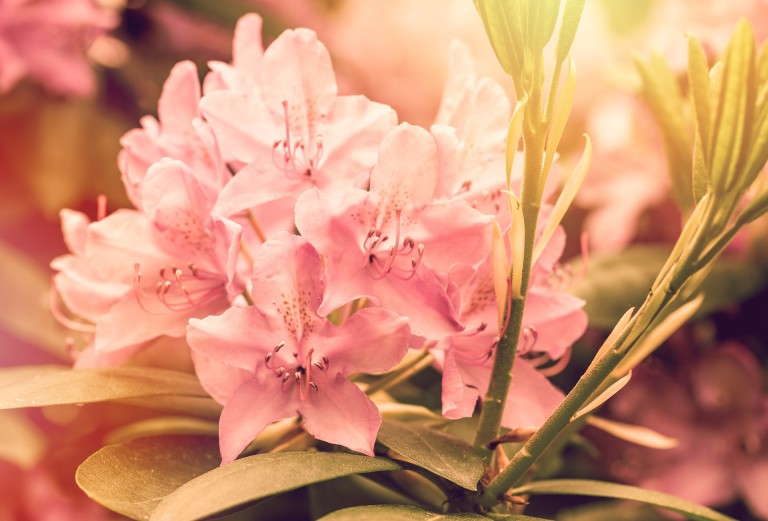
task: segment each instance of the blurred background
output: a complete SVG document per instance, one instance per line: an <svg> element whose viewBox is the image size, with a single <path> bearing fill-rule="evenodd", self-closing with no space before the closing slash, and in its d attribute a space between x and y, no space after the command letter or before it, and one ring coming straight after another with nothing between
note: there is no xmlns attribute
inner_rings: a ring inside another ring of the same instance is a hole
<svg viewBox="0 0 768 521"><path fill-rule="evenodd" d="M445 84L449 43L454 37L465 41L476 58L478 74L496 77L514 100L514 93L490 49L471 0L25 0L0 0L0 366L71 363L72 338L49 312L50 260L67 252L58 221L59 210L70 207L96 217L98 196L105 195L109 212L128 205L117 164L121 136L148 114L155 114L163 83L175 62L190 58L204 75L208 60L231 61L232 29L241 15L255 10L263 16L265 46L284 29L302 26L314 29L330 51L342 93L360 93L396 108L401 120L428 127L435 116ZM738 17L751 19L760 43L768 36L768 0L701 2L690 0L588 0L573 52L579 77L574 111L559 160L566 169L578 159L585 131L593 137L594 157L585 185L565 223L569 236L568 255L579 257L579 235L586 230L591 258L588 270L564 266L565 282L588 302L591 330L575 349L572 364L556 381L569 389L623 310L641 300L664 254L679 232L681 215L672 192L664 140L644 99L634 60L656 53L665 59L685 90L687 31L701 38L712 61L722 52ZM768 428L765 387L768 332L763 325L768 310L766 226L759 221L737 239L715 280L706 313L678 334L648 363L612 408L615 418L645 424L687 443L688 451L648 454L597 431L552 465L559 474L600 476L653 486L711 504L724 505L739 519L768 519ZM149 414L129 407L75 406L0 413L0 519L107 519L116 517L88 501L75 487L73 476L79 462L101 445L111 429ZM593 505L574 505L564 519L653 519L653 513ZM652 408L649 392L662 386L677 401L667 408ZM547 515L555 507L533 505Z"/></svg>

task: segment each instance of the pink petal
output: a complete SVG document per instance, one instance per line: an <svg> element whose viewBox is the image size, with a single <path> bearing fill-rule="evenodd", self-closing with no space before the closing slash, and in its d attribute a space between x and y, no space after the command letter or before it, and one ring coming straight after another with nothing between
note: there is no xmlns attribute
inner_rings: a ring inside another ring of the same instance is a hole
<svg viewBox="0 0 768 521"><path fill-rule="evenodd" d="M264 314L252 306L230 308L218 316L207 316L201 319L191 319L186 329L186 337L192 351L222 363L245 370L252 371L259 365L264 364L264 357L268 352L273 351L276 345L287 340L285 332L281 322ZM292 351L296 344L286 346L286 351Z"/></svg>
<svg viewBox="0 0 768 521"><path fill-rule="evenodd" d="M563 399L563 393L556 388L542 375L525 360L518 357L515 361L512 377L512 384L510 388L502 420L502 425L509 428L537 428L543 424Z"/></svg>
<svg viewBox="0 0 768 521"><path fill-rule="evenodd" d="M263 99L277 121L284 121L283 101L287 101L288 105L289 127L292 133L306 141L318 135L317 124L328 116L331 111L337 92L335 77L327 49L318 41L315 33L307 29L285 30L266 50L262 61L261 84Z"/></svg>
<svg viewBox="0 0 768 521"><path fill-rule="evenodd" d="M489 371L487 367L477 366L466 366L460 367L457 363L454 350L450 349L445 352L442 381L442 415L450 419L458 419L472 416L481 393L484 393L487 386ZM482 387L478 386L482 382Z"/></svg>
<svg viewBox="0 0 768 521"><path fill-rule="evenodd" d="M768 496L765 492L768 488L768 459L764 457L753 462L746 462L743 467L738 471L737 480L743 496L751 511L758 516L762 518L768 518Z"/></svg>
<svg viewBox="0 0 768 521"><path fill-rule="evenodd" d="M338 374L334 380L329 380L316 391L312 391L307 400L299 403L299 410L303 418L303 424L307 431L319 440L344 446L352 450L373 456L373 448L381 421L380 413L374 403L354 384Z"/></svg>
<svg viewBox="0 0 768 521"><path fill-rule="evenodd" d="M250 442L267 426L276 421L293 416L296 412L297 402L294 398L295 393L289 392L282 392L279 381L271 373L261 372L244 383L234 391L225 405L221 415L219 428L220 440L220 450L222 457L222 465L234 461Z"/></svg>
<svg viewBox="0 0 768 521"><path fill-rule="evenodd" d="M331 361L330 369L345 376L358 372L381 372L390 369L398 363L407 353L410 335L408 320L382 308L366 308L355 313L340 326L334 326L329 322L319 335L307 341L314 345Z"/></svg>
<svg viewBox="0 0 768 521"><path fill-rule="evenodd" d="M214 357L205 356L202 352L193 349L191 353L194 364L195 372L201 384L207 393L220 404L225 405L238 387L251 378L252 372L222 362L218 356Z"/></svg>
<svg viewBox="0 0 768 521"><path fill-rule="evenodd" d="M163 132L181 136L190 130L192 121L199 115L198 105L201 97L200 84L197 68L193 62L187 60L177 63L172 69L165 83L160 97L158 101L158 115L163 127Z"/></svg>
<svg viewBox="0 0 768 521"><path fill-rule="evenodd" d="M402 123L386 135L379 148L379 159L371 174L370 191L381 196L381 214L387 214L398 209L420 206L431 202L434 196L437 180L437 149L434 139L427 131L419 127Z"/></svg>
<svg viewBox="0 0 768 521"><path fill-rule="evenodd" d="M543 290L534 286L529 292L523 316L523 327L535 327L537 338L532 350L548 353L551 358L556 359L561 358L571 344L580 338L586 330L588 323L588 318L583 309L584 301L568 294Z"/></svg>

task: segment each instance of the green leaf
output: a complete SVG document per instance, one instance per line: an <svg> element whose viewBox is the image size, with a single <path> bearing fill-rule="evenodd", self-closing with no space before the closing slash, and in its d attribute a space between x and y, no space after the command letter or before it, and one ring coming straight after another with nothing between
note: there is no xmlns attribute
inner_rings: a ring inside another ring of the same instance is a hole
<svg viewBox="0 0 768 521"><path fill-rule="evenodd" d="M107 435L106 442L110 444L126 442L136 438L167 435L206 435L214 437L218 435L218 423L187 417L157 417L129 424L114 430Z"/></svg>
<svg viewBox="0 0 768 521"><path fill-rule="evenodd" d="M426 511L416 507L400 505L371 505L349 508L337 511L322 517L317 521L454 521L487 520L490 518L476 514L443 514ZM506 515L502 516L494 516L493 519L502 519L506 521L547 521L540 518L522 515Z"/></svg>
<svg viewBox="0 0 768 521"><path fill-rule="evenodd" d="M294 490L307 485L354 474L397 470L401 467L391 460L353 454L313 452L281 452L261 454L240 459L199 476L180 487L161 502L151 516L151 521L187 521L196 520L234 510L277 494Z"/></svg>
<svg viewBox="0 0 768 521"><path fill-rule="evenodd" d="M175 396L201 398L208 396L194 375L173 371L151 368L129 367L102 369L74 369L63 366L23 366L0 369L0 409L9 409L27 407L39 407L52 405L88 403L136 398L167 396Z"/></svg>
<svg viewBox="0 0 768 521"><path fill-rule="evenodd" d="M556 480L535 482L510 490L510 494L553 495L571 495L633 500L674 511L684 515L690 519L701 521L737 521L730 517L719 513L711 509L671 495L627 485L591 480Z"/></svg>
<svg viewBox="0 0 768 521"><path fill-rule="evenodd" d="M641 304L669 254L667 246L649 245L634 245L619 253L597 255L590 259L588 269L583 278L576 280L570 292L586 301L585 309L592 327L611 330L628 308ZM702 284L701 290L705 295L705 300L695 316L701 317L743 300L758 292L768 280L764 271L757 265L737 259L720 258L710 274ZM579 267L576 261L574 268L578 273Z"/></svg>
<svg viewBox="0 0 768 521"><path fill-rule="evenodd" d="M103 448L88 458L77 470L76 479L79 486L95 501L115 511L137 520L148 520L152 511L166 496L188 481L218 466L220 462L217 438L206 436L166 436L137 439L126 443L108 446Z"/></svg>
<svg viewBox="0 0 768 521"><path fill-rule="evenodd" d="M636 65L643 82L643 93L648 102L661 129L668 160L674 195L681 208L687 211L692 205L692 193L690 175L692 166L691 157L692 146L689 137L688 127L684 117L686 112L686 100L682 94L676 77L662 57L653 54L647 63L636 59Z"/></svg>
<svg viewBox="0 0 768 521"><path fill-rule="evenodd" d="M487 34L494 51L502 67L515 81L515 87L519 96L523 92L519 89L523 64L523 52L522 29L520 25L522 21L522 12L520 0L473 0L482 20Z"/></svg>
<svg viewBox="0 0 768 521"><path fill-rule="evenodd" d="M556 63L561 64L567 56L573 43L583 10L585 4L585 0L567 0L563 12L562 20L556 48Z"/></svg>
<svg viewBox="0 0 768 521"><path fill-rule="evenodd" d="M756 90L754 85L756 72L755 55L755 40L750 24L743 19L739 24L726 52L724 63L724 67L710 149L712 154L711 167L713 186L720 191L727 191L738 182L736 178L737 168L742 158L742 149L744 140L749 138L751 131L751 113L754 109Z"/></svg>
<svg viewBox="0 0 768 521"><path fill-rule="evenodd" d="M409 459L419 466L464 488L473 491L477 490L477 485L484 472L484 466L481 457L477 455L469 444L462 440L436 430L415 424L410 424L384 419L378 434L378 441L383 445Z"/></svg>
<svg viewBox="0 0 768 521"><path fill-rule="evenodd" d="M660 515L656 509L647 505L635 503L628 503L624 501L608 501L604 502L591 503L579 507L563 510L558 513L558 521L647 521L656 519L660 519Z"/></svg>

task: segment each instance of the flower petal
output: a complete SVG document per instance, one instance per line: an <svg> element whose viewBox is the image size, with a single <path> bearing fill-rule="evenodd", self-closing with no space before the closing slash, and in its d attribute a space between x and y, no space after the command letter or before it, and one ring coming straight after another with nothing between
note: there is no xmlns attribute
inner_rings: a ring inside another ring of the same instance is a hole
<svg viewBox="0 0 768 521"><path fill-rule="evenodd" d="M374 403L356 386L338 374L334 380L329 380L316 392L312 391L307 400L300 403L299 407L305 429L316 438L326 442L342 445L352 450L373 456L373 448L381 421L380 413Z"/></svg>

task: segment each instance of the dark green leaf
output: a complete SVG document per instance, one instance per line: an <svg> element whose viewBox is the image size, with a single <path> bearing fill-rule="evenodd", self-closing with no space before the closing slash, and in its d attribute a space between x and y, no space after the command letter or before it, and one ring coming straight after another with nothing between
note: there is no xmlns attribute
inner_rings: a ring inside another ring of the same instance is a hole
<svg viewBox="0 0 768 521"><path fill-rule="evenodd" d="M371 505L349 508L337 511L323 517L318 521L454 521L487 520L491 518L476 514L443 514L426 511L412 506L396 505ZM506 516L494 516L494 519L503 519L507 521L547 521L542 519L523 515L510 515Z"/></svg>
<svg viewBox="0 0 768 521"><path fill-rule="evenodd" d="M158 503L169 494L188 481L218 466L220 462L217 438L208 436L166 436L142 438L125 443L105 447L91 456L78 468L76 476L77 483L92 499L111 509L134 519L147 520Z"/></svg>
<svg viewBox="0 0 768 521"><path fill-rule="evenodd" d="M625 501L601 501L574 508L571 508L558 512L558 521L646 521L668 519L661 515L659 511L653 507L644 504L634 503L629 503Z"/></svg>
<svg viewBox="0 0 768 521"><path fill-rule="evenodd" d="M671 495L627 485L591 480L555 480L534 482L508 491L513 494L548 495L571 495L633 500L674 511L684 515L690 519L701 521L737 521L730 517L719 513L711 509Z"/></svg>
<svg viewBox="0 0 768 521"><path fill-rule="evenodd" d="M152 521L188 521L201 519L236 509L272 496L308 485L345 476L365 473L398 470L401 466L390 460L353 454L312 452L281 452L261 454L240 459L204 474L183 485L161 502L151 516Z"/></svg>
<svg viewBox="0 0 768 521"><path fill-rule="evenodd" d="M410 424L384 419L378 434L378 441L386 447L399 453L423 468L460 486L472 491L477 490L477 484L484 472L484 466L481 458L477 455L469 444L462 440L436 430L416 424Z"/></svg>
<svg viewBox="0 0 768 521"><path fill-rule="evenodd" d="M208 398L207 394L203 389L194 375L161 369L129 367L102 369L81 369L77 370L63 366L24 366L0 369L0 409L6 409L67 404L73 404L152 397L169 396Z"/></svg>
<svg viewBox="0 0 768 521"><path fill-rule="evenodd" d="M576 281L571 289L572 293L586 301L585 309L592 327L610 330L629 308L641 304L669 253L668 247L653 245L635 245L619 253L594 256L589 262L589 268L584 277ZM696 316L704 316L745 299L759 291L767 281L766 273L758 266L738 259L720 258L700 289L705 295L705 299Z"/></svg>

